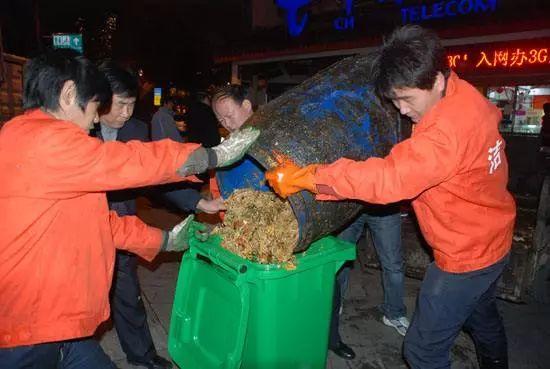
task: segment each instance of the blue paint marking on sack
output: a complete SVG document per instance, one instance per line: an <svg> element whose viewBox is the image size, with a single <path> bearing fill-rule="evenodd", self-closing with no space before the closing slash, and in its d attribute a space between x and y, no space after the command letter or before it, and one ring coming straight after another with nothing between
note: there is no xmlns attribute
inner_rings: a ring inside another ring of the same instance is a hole
<svg viewBox="0 0 550 369"><path fill-rule="evenodd" d="M216 171L216 175L220 191L223 198L226 199L236 190L249 188L261 191L270 191L270 187L266 185L265 180L264 169L254 160L246 155L244 159L227 168L217 169Z"/></svg>
<svg viewBox="0 0 550 369"><path fill-rule="evenodd" d="M358 157L360 153L372 155L373 149L379 141L379 135L375 132L371 130L371 117L367 109L359 116L352 114L358 110L348 108L354 104L365 104L365 102L372 101L373 97L372 87L368 86L364 86L349 90L331 90L322 84L306 95L307 101L300 106L300 111L304 117L304 123L317 125L322 120L332 114L336 115L342 123L348 125L348 130L335 130L333 134L340 135L340 141L347 141L357 151ZM317 94L317 90L331 91L324 94ZM365 145L365 136L367 136L370 145Z"/></svg>

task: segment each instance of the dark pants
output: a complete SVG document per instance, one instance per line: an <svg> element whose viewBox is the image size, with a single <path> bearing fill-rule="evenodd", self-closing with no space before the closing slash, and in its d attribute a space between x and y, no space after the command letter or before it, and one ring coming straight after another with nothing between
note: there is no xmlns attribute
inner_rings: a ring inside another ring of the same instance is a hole
<svg viewBox="0 0 550 369"><path fill-rule="evenodd" d="M137 273L137 256L126 252L118 251L116 255L116 264L111 293L111 309L112 317L119 339L122 348L130 361L148 361L154 357L156 353L147 321L146 311L142 298Z"/></svg>
<svg viewBox="0 0 550 369"><path fill-rule="evenodd" d="M90 338L86 339L66 341L25 346L7 349L0 349L0 367L8 369L116 369L116 367L110 359L104 352L96 340Z"/></svg>
<svg viewBox="0 0 550 369"><path fill-rule="evenodd" d="M404 287L404 275L403 260L401 250L401 219L399 208L395 206L386 206L373 211L364 213L338 235L339 239L356 244L365 230L365 226L368 226L372 236L374 245L382 268L382 283L384 291L384 301L380 306L381 311L388 319L395 319L406 315L406 308L403 301ZM329 343L329 347L335 347L341 340L339 332L339 314L347 287L352 263L346 263L338 273L335 285Z"/></svg>
<svg viewBox="0 0 550 369"><path fill-rule="evenodd" d="M462 328L472 334L482 368L507 368L507 341L501 318L496 306L495 295L497 282L505 267L509 257L507 256L500 261L482 270L459 274L444 272L433 263L427 269L417 300L416 308L404 342L404 356L412 369L447 369L451 367L450 352L455 340ZM498 362L503 365L482 364Z"/></svg>

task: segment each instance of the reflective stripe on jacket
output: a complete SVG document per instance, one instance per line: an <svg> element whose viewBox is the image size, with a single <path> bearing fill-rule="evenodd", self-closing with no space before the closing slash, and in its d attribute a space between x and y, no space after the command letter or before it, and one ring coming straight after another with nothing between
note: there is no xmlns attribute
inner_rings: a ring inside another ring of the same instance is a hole
<svg viewBox="0 0 550 369"><path fill-rule="evenodd" d="M425 239L433 249L436 264L445 271L458 273L478 270L493 264L507 254L511 247L515 214L515 204L511 194L507 191L508 165L504 150L505 144L498 130L501 112L472 86L452 73L448 79L446 94L423 118L416 126L410 139L405 140L395 146L386 158L372 158L362 162L343 159L317 170L315 184L329 188L336 196L318 194L317 199L334 200L345 198L357 199L372 203L390 203L405 199L413 199L412 203Z"/></svg>
<svg viewBox="0 0 550 369"><path fill-rule="evenodd" d="M103 143L72 123L58 120L39 110L33 110L13 119L0 130L0 300L0 347L11 347L91 336L99 324L108 318L110 310L108 296L113 272L115 247L128 250L150 260L158 253L162 240L162 231L146 225L134 216L121 217L109 211L105 191L183 180L175 172L199 145L178 143L168 140L151 143L132 141L126 144L115 142Z"/></svg>

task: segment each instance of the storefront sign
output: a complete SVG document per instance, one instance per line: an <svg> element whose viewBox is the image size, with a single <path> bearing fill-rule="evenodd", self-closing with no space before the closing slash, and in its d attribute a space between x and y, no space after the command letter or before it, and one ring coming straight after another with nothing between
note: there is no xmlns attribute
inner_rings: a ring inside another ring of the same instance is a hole
<svg viewBox="0 0 550 369"><path fill-rule="evenodd" d="M452 54L447 56L450 68L457 68L465 64L474 65L475 68L499 68L504 67L519 68L525 65L550 65L549 48L539 48L529 49L518 48L514 49L482 50L474 53Z"/></svg>
<svg viewBox="0 0 550 369"><path fill-rule="evenodd" d="M353 29L355 24L355 20L353 14L352 15L353 4L353 0L346 0L345 2L345 6L346 16L336 18L333 23L335 29L341 31L349 29Z"/></svg>
<svg viewBox="0 0 550 369"><path fill-rule="evenodd" d="M276 5L285 10L286 10L286 20L289 34L294 37L299 36L304 30L308 20L308 13L304 14L300 18L299 13L299 9L311 3L311 0L276 0ZM333 22L334 28L339 31L342 31L355 28L355 20L352 13L353 7L353 0L345 0L345 16L336 18Z"/></svg>
<svg viewBox="0 0 550 369"><path fill-rule="evenodd" d="M403 23L415 23L432 19L437 19L453 17L460 15L466 15L474 13L482 13L495 12L497 5L497 0L449 0L445 1L441 1L428 5L411 6L401 8L402 19Z"/></svg>
<svg viewBox="0 0 550 369"><path fill-rule="evenodd" d="M495 12L497 8L497 0L451 0L437 1L430 4L407 6L402 6L405 0L378 0L378 3L393 2L399 6L402 20L403 23L416 23L429 20L455 17L479 13L486 13ZM286 11L286 20L289 34L292 36L299 36L304 30L309 19L307 12L300 16L298 11L305 6L310 4L312 0L276 0L276 5ZM345 16L339 17L333 20L333 25L336 30L341 31L349 30L354 28L356 20L353 14L353 0L345 0Z"/></svg>
<svg viewBox="0 0 550 369"><path fill-rule="evenodd" d="M298 19L298 10L304 6L309 4L312 0L276 0L276 4L281 8L286 9L286 18L288 30L290 35L294 37L300 35L304 29L306 24L308 20L308 13L304 14L301 19Z"/></svg>
<svg viewBox="0 0 550 369"><path fill-rule="evenodd" d="M473 45L470 47L461 49L455 48L448 49L447 58L449 65L452 69L467 71L498 71L531 70L535 69L550 72L550 40L546 40L530 41L529 44L513 43L485 45Z"/></svg>

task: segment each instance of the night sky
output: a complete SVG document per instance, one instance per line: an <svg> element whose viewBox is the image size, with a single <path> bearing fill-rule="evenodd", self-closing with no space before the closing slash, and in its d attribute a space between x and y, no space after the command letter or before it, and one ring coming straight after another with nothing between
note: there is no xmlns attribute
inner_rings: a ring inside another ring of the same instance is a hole
<svg viewBox="0 0 550 369"><path fill-rule="evenodd" d="M241 54L248 52L270 52L274 50L293 49L299 50L306 45L329 45L341 42L356 42L367 45L400 24L400 12L394 1L354 0L356 20L354 31L335 32L332 25L335 14L322 14L312 15L308 30L298 37L288 37L284 23L279 29L252 29L251 0L93 0L89 1L61 0L0 0L0 22L5 50L9 53L30 57L51 46L53 33L83 33L85 55L94 61L109 57L122 62L136 69L143 69L146 78L160 84L172 82L179 86L200 85L219 82L220 75L226 82L229 74L227 65L222 67L213 65L213 56ZM424 24L439 31L445 37L453 38L456 29L463 28L468 36L476 36L480 23L501 32L512 32L539 28L548 22L544 15L549 13L550 0L528 0L523 2L519 14L517 0L499 0L499 14L489 17L484 14L471 14L466 17L434 20ZM107 19L117 20L108 24ZM423 2L410 0L416 4Z"/></svg>
<svg viewBox="0 0 550 369"><path fill-rule="evenodd" d="M83 33L85 53L89 58L97 60L110 57L128 64L136 68L142 68L150 79L162 82L171 81L181 84L199 83L208 77L212 67L212 56L225 48L250 30L249 10L246 6L247 1L231 0L98 0L91 1L56 0L1 0L0 5L0 19L6 52L24 56L32 56L51 45L51 33ZM116 18L116 28L106 22L109 16Z"/></svg>

